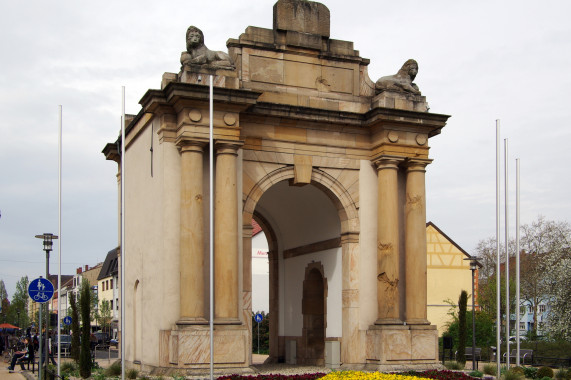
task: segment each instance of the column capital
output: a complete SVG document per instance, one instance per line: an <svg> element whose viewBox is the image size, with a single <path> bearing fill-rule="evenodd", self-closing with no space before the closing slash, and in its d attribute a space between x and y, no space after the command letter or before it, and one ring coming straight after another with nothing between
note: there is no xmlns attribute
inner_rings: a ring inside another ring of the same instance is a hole
<svg viewBox="0 0 571 380"><path fill-rule="evenodd" d="M216 140L214 144L215 146L215 150L217 155L225 154L229 154L237 156L237 152L244 144L245 143L241 141L229 140Z"/></svg>
<svg viewBox="0 0 571 380"><path fill-rule="evenodd" d="M382 157L375 158L372 162L375 166L378 172L379 171L385 169L389 169L398 170L399 165L405 160L401 157L395 156L380 156Z"/></svg>
<svg viewBox="0 0 571 380"><path fill-rule="evenodd" d="M208 142L207 140L199 139L177 139L176 144L179 149L181 153L186 152L196 152L203 153L204 149Z"/></svg>
<svg viewBox="0 0 571 380"><path fill-rule="evenodd" d="M421 171L424 172L426 171L426 166L430 164L432 161L432 159L407 159L404 163L404 167L406 167L407 172Z"/></svg>

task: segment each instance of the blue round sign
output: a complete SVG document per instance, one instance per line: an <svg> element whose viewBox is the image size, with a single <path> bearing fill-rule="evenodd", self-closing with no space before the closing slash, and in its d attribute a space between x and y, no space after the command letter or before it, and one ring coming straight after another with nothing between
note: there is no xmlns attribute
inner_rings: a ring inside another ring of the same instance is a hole
<svg viewBox="0 0 571 380"><path fill-rule="evenodd" d="M257 313L254 318L257 323L261 323L263 321L263 317L261 313Z"/></svg>
<svg viewBox="0 0 571 380"><path fill-rule="evenodd" d="M40 303L44 303L50 300L53 296L54 292L54 288L51 282L46 279L40 277L30 282L28 288L28 294L33 301Z"/></svg>
<svg viewBox="0 0 571 380"><path fill-rule="evenodd" d="M63 318L63 323L66 325L70 325L72 324L72 320L71 316L67 316Z"/></svg>

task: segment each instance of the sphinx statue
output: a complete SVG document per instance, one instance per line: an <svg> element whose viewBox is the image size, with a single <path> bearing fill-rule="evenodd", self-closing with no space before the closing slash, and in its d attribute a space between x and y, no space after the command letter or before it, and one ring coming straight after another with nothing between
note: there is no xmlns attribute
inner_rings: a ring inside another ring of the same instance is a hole
<svg viewBox="0 0 571 380"><path fill-rule="evenodd" d="M206 66L211 68L236 69L231 58L227 53L220 51L214 51L207 48L204 43L204 36L202 31L198 28L194 26L190 26L187 30L186 35L186 51L182 52L180 61L183 66L188 65L195 65Z"/></svg>
<svg viewBox="0 0 571 380"><path fill-rule="evenodd" d="M382 77L375 83L375 92L378 93L385 91L391 91L403 93L411 93L417 95L422 95L417 85L413 82L418 72L418 63L413 59L408 59L397 73L397 74Z"/></svg>

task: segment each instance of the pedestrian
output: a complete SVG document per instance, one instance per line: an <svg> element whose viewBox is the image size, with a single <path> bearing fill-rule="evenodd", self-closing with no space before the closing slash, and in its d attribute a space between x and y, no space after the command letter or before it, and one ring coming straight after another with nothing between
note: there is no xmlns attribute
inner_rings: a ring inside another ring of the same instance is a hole
<svg viewBox="0 0 571 380"><path fill-rule="evenodd" d="M30 345L29 346L29 341L26 337L24 340L25 347L24 345L24 350L15 352L13 356L11 361L11 365L7 369L12 373L17 362L18 361L20 361L20 365L22 370L25 370L24 364L22 360L21 359L27 358L29 353Z"/></svg>

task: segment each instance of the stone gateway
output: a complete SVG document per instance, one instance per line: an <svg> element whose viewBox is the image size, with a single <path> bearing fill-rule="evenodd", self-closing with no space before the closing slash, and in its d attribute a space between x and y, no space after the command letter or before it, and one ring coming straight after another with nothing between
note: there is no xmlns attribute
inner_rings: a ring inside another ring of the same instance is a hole
<svg viewBox="0 0 571 380"><path fill-rule="evenodd" d="M150 90L141 98L141 112L126 119L125 192L125 285L125 357L129 366L156 373L208 371L210 358L209 313L210 308L209 245L209 126L212 121L214 140L214 241L214 363L216 371L248 371L252 360L252 285L251 262L252 219L259 223L269 240L270 350L268 361L364 369L427 368L438 364L438 333L427 319L427 269L425 172L430 161L428 139L440 133L449 116L429 113L426 99L412 82L419 68L415 61L407 61L403 80L398 74L375 83L367 74L368 59L362 58L351 42L330 38L330 12L323 4L302 0L280 0L274 5L273 30L249 26L239 38L227 40L228 53L212 51L204 46L204 36L198 28L189 28L180 73L164 73L160 89ZM120 162L116 143L107 144L103 152L107 159ZM209 111L209 76L214 82L212 120Z"/></svg>

